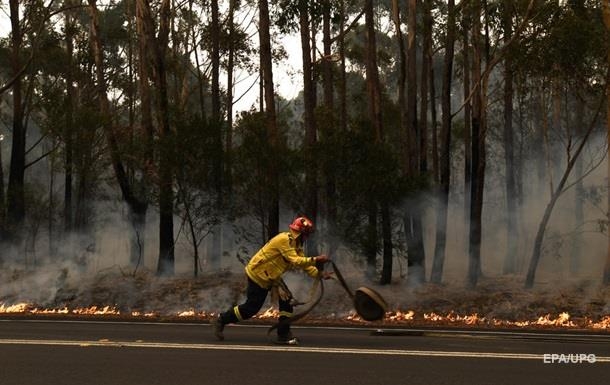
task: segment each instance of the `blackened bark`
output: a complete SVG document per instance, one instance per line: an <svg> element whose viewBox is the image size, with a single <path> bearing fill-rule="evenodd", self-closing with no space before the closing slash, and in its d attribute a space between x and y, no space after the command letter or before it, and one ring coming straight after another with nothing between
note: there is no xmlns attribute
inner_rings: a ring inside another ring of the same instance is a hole
<svg viewBox="0 0 610 385"><path fill-rule="evenodd" d="M331 141L338 136L337 122L334 103L333 66L331 58L331 0L325 0L323 4L323 44L324 60L322 61L323 69L323 99L325 115L328 120L325 126L324 136L327 141ZM335 169L327 157L325 157L326 161L324 167L324 187L326 206L326 216L329 234L328 243L329 254L333 255L338 246L336 239L333 235L336 233L337 227L336 178Z"/></svg>
<svg viewBox="0 0 610 385"><path fill-rule="evenodd" d="M2 140L0 140L0 242L4 240L5 234L5 204L4 183L4 179L3 164L1 147L2 145ZM0 264L3 262L0 258Z"/></svg>
<svg viewBox="0 0 610 385"><path fill-rule="evenodd" d="M506 214L507 222L507 246L503 269L503 274L513 274L517 272L517 265L516 260L517 256L518 234L518 208L517 201L518 197L516 180L515 176L513 120L513 62L510 55L506 55L504 62L504 130L503 130L505 154L505 173L506 195L507 210ZM510 40L512 35L512 1L504 0L504 7L503 22L505 41Z"/></svg>
<svg viewBox="0 0 610 385"><path fill-rule="evenodd" d="M382 227L383 249L383 257L382 270L380 280L380 284L385 285L391 283L392 275L393 250L391 222L391 213L389 205L387 202L381 202L381 221Z"/></svg>
<svg viewBox="0 0 610 385"><path fill-rule="evenodd" d="M347 97L346 74L345 44L345 20L346 14L345 5L345 1L341 0L340 30L340 34L338 42L340 59L340 74L338 90L340 105L340 127L342 132L347 131L347 121L348 117L347 112Z"/></svg>
<svg viewBox="0 0 610 385"><path fill-rule="evenodd" d="M424 13L423 18L424 22L423 33L422 64L420 75L421 76L420 87L420 115L418 131L419 131L419 151L420 155L419 164L419 171L423 176L428 172L428 152L429 148L428 141L428 122L429 98L430 72L432 65L432 39L433 41L432 32L433 25L432 10L432 1L426 1L422 3Z"/></svg>
<svg viewBox="0 0 610 385"><path fill-rule="evenodd" d="M73 136L74 126L73 121L74 99L73 73L74 69L73 64L73 59L74 49L73 44L74 28L75 28L71 12L67 12L65 16L65 35L67 59L66 78L65 124L64 135L65 148L64 169L65 176L64 185L64 204L63 217L64 223L63 227L65 232L71 231L73 227L73 212L72 207L73 183L72 179L73 167Z"/></svg>
<svg viewBox="0 0 610 385"><path fill-rule="evenodd" d="M10 160L9 179L7 189L7 219L10 227L7 228L10 237L15 238L22 225L25 216L24 183L25 169L26 135L24 123L22 92L22 81L19 75L12 85L13 109L11 162ZM23 39L19 19L19 2L16 0L9 0L10 14L10 20L12 29L11 34L11 45L10 49L11 55L10 61L13 76L17 76L21 69L21 62L20 58Z"/></svg>
<svg viewBox="0 0 610 385"><path fill-rule="evenodd" d="M261 57L261 67L264 91L265 111L267 127L267 135L272 151L277 153L279 142L275 106L271 50L270 25L268 2L267 0L259 0L259 33ZM268 171L268 183L271 188L271 193L267 213L267 225L268 237L272 237L279 232L279 178L277 166L277 162L272 162Z"/></svg>
<svg viewBox="0 0 610 385"><path fill-rule="evenodd" d="M95 0L89 0L89 8L91 20L91 42L96 68L97 92L100 105L100 113L104 132L109 145L112 165L124 199L128 206L130 211L129 215L135 232L137 232L139 224L132 219L139 216L146 212L147 204L134 195L133 190L129 183L128 177L124 166L122 162L114 125L113 120L110 114L110 107L107 95L107 88L104 75L103 46L100 35L99 18L98 12ZM79 188L80 194L84 194L86 190L84 185Z"/></svg>
<svg viewBox="0 0 610 385"><path fill-rule="evenodd" d="M212 236L211 251L209 257L210 265L212 269L217 269L221 267L222 245L222 211L224 207L223 190L223 145L222 141L223 133L223 124L221 116L220 83L219 85L220 67L220 34L219 11L218 0L211 0L211 28L212 50L211 54L212 68L212 125L214 129L214 140L217 151L214 157L213 163L214 173L214 181L216 196L216 205L220 213L217 217L217 222L212 229Z"/></svg>
<svg viewBox="0 0 610 385"><path fill-rule="evenodd" d="M447 228L447 219L451 169L450 165L451 133L451 89L453 70L455 36L456 32L455 17L455 0L448 0L448 24L445 42L445 54L443 70L442 97L442 102L441 106L442 112L441 143L439 199L437 213L436 234L435 249L431 277L431 281L435 283L441 283L445 259Z"/></svg>
<svg viewBox="0 0 610 385"><path fill-rule="evenodd" d="M408 117L406 105L406 95L405 91L407 71L407 59L401 27L400 5L398 0L392 0L392 17L395 29L399 52L399 73L398 96L398 101L400 108L400 128L402 145L403 163L403 174L409 175L410 171L409 149L410 145L409 136ZM384 259L384 268L382 272L382 282L389 281L387 277L387 271L391 270L392 264L388 263L386 267ZM405 219L405 232L408 233Z"/></svg>
<svg viewBox="0 0 610 385"><path fill-rule="evenodd" d="M606 112L607 134L608 139L610 142L610 83L606 78L606 90L607 108ZM610 285L610 236L609 238L606 259L603 276L603 283L606 285ZM603 18L605 26L606 35L610 35L610 3L607 1L603 1ZM610 68L610 46L607 49L607 64ZM608 162L608 183L610 188L610 162ZM608 209L610 213L610 193L608 199Z"/></svg>
<svg viewBox="0 0 610 385"><path fill-rule="evenodd" d="M473 79L476 84L473 96L472 127L471 160L472 158L472 179L470 188L469 233L469 265L467 282L470 287L476 286L481 272L480 250L481 246L483 190L484 186L485 154L484 149L485 137L485 124L483 100L483 91L481 67L481 32L480 13L482 0L478 0L475 8L472 26L473 54L472 73Z"/></svg>
<svg viewBox="0 0 610 385"><path fill-rule="evenodd" d="M575 165L575 177L576 183L575 187L574 214L574 228L579 229L584 225L584 212L585 190L583 182L584 163L582 157L579 157ZM569 262L570 272L576 276L580 271L582 252L582 247L584 243L583 237L579 230L573 238ZM577 95L576 99L576 103L574 124L576 137L583 135L583 129L585 126L584 115L585 117L585 102L580 96L576 90L572 94Z"/></svg>
<svg viewBox="0 0 610 385"><path fill-rule="evenodd" d="M305 142L305 156L307 160L307 166L305 171L306 195L306 200L305 207L306 213L316 224L317 220L318 203L317 194L317 161L314 153L314 149L317 141L317 129L314 115L315 101L315 91L314 86L310 39L309 1L300 1L299 14L300 34L302 50L303 74L303 83ZM313 255L317 254L317 247L314 237L308 245L308 252Z"/></svg>
<svg viewBox="0 0 610 385"><path fill-rule="evenodd" d="M408 175L413 178L418 178L420 174L420 160L422 159L420 138L421 134L418 124L417 109L417 53L416 35L417 25L417 0L408 0L408 6L407 69L407 134L409 161L408 168ZM419 285L425 281L425 252L423 243L422 214L419 199L414 199L408 203L404 217L404 225L408 250L408 281L410 285Z"/></svg>
<svg viewBox="0 0 610 385"><path fill-rule="evenodd" d="M159 190L159 209L160 213L159 236L159 262L157 268L157 275L174 275L174 243L173 220L173 169L170 149L168 148L172 134L169 118L169 102L167 90L166 50L168 45L170 14L170 0L163 0L161 4L159 30L154 58L155 62L155 73L154 77L158 92L158 119L160 127L160 139L165 142L165 146L161 150L159 158L159 173L160 177Z"/></svg>
<svg viewBox="0 0 610 385"><path fill-rule="evenodd" d="M367 34L366 47L366 76L367 92L369 104L369 116L373 129L373 137L377 146L382 146L384 142L384 135L382 119L381 102L381 89L377 64L377 49L375 31L373 0L367 0L365 3L365 21ZM391 214L389 203L382 197L380 202L378 197L372 196L369 199L369 239L371 244L367 254L367 259L369 262L369 274L372 274L372 269L376 265L377 237L376 225L377 221L377 206L381 205L381 212L383 247L383 269L381 283L384 284L391 282L392 260L391 221ZM372 240L373 234L375 238L374 243Z"/></svg>
<svg viewBox="0 0 610 385"><path fill-rule="evenodd" d="M469 36L470 30L470 22L471 16L465 11L462 17L462 49L463 61L462 65L463 81L463 96L465 100L464 109L464 199L464 212L465 222L468 222L470 206L470 192L472 176L472 155L471 151L472 121L472 102L468 99L471 91L471 60L470 55L471 49Z"/></svg>
<svg viewBox="0 0 610 385"><path fill-rule="evenodd" d="M365 19L367 35L366 46L366 80L369 111L369 116L373 129L373 137L377 143L383 139L383 133L381 109L381 93L379 81L379 76L376 58L377 53L375 33L373 0L365 0Z"/></svg>
<svg viewBox="0 0 610 385"><path fill-rule="evenodd" d="M211 60L212 70L211 74L212 110L212 118L215 124L219 122L221 109L220 100L220 87L219 83L220 59L220 33L218 0L211 0L210 4L211 8L211 40L212 45L211 54Z"/></svg>
<svg viewBox="0 0 610 385"><path fill-rule="evenodd" d="M433 62L429 69L430 97L430 108L431 138L432 142L431 146L432 166L432 175L434 184L440 183L440 179L438 137L437 111L436 98L436 90L435 79L434 64Z"/></svg>
<svg viewBox="0 0 610 385"><path fill-rule="evenodd" d="M227 120L225 147L225 158L226 160L224 165L225 171L225 184L228 195L228 206L231 207L232 187L232 161L233 139L233 76L235 55L234 16L236 0L229 0L228 21L228 29L229 33L227 75L227 96L226 100Z"/></svg>

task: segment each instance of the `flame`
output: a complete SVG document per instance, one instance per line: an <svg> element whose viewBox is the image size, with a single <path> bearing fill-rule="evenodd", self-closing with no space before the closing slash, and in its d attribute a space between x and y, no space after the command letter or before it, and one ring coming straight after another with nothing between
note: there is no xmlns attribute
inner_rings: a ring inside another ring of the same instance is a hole
<svg viewBox="0 0 610 385"><path fill-rule="evenodd" d="M195 311L193 310L189 310L187 311L183 311L179 313L178 314L179 317L190 317L195 316Z"/></svg>
<svg viewBox="0 0 610 385"><path fill-rule="evenodd" d="M131 311L131 316L136 317L152 317L157 316L157 314L153 312L147 312L143 313L138 311L133 311L132 313Z"/></svg>
<svg viewBox="0 0 610 385"><path fill-rule="evenodd" d="M409 321L414 319L415 312L412 310L410 310L405 313L398 311L392 313L388 313L386 318L390 321Z"/></svg>
<svg viewBox="0 0 610 385"><path fill-rule="evenodd" d="M120 311L114 307L106 306L99 308L97 306L93 306L88 308L81 308L70 310L74 314L99 315L121 315Z"/></svg>
<svg viewBox="0 0 610 385"><path fill-rule="evenodd" d="M5 305L4 303L0 303L0 313L22 313L27 312L30 306L29 304L25 303L20 303L12 305Z"/></svg>
<svg viewBox="0 0 610 385"><path fill-rule="evenodd" d="M518 328L539 327L582 328L604 330L610 330L610 315L606 315L596 320L588 317L573 319L568 312L562 312L556 315L547 314L528 320L510 320L484 317L478 314L459 314L453 311L443 314L433 312L427 313L418 313L413 310L398 310L387 312L383 322L390 323L422 323L436 325L456 325L490 327L514 327ZM78 308L70 308L66 306L57 308L39 308L32 304L23 302L12 304L0 303L0 314L80 315L117 316L122 315L134 317L152 317L159 316L161 312L151 311L146 312L136 311L123 313L114 306L94 306ZM189 309L173 313L179 317L199 317L205 319L216 317L216 313L202 311L198 312L193 309ZM273 306L253 317L259 319L277 318L280 313ZM357 313L353 312L338 318L350 322L365 322Z"/></svg>
<svg viewBox="0 0 610 385"><path fill-rule="evenodd" d="M596 322L594 322L590 320L588 320L588 326L595 329L610 329L610 316L604 316L600 321Z"/></svg>
<svg viewBox="0 0 610 385"><path fill-rule="evenodd" d="M272 307L269 308L264 311L264 312L259 314L254 317L257 318L261 318L259 319L268 318L275 318L279 317L279 311Z"/></svg>
<svg viewBox="0 0 610 385"><path fill-rule="evenodd" d="M204 312L206 311L197 312L193 309L189 309L189 310L182 311L177 313L178 318L179 317L196 317L209 318L213 318L217 316L219 314Z"/></svg>
<svg viewBox="0 0 610 385"><path fill-rule="evenodd" d="M114 307L108 306L100 307L94 306L83 308L78 308L70 309L67 307L60 308L40 309L30 304L24 303L20 303L12 305L6 305L2 303L0 306L0 313L16 313L39 314L64 314L87 315L121 315L120 311Z"/></svg>

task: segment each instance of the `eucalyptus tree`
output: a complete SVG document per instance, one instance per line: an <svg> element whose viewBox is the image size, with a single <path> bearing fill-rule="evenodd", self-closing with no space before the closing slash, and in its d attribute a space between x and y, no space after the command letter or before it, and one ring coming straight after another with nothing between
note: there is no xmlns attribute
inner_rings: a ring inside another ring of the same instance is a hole
<svg viewBox="0 0 610 385"><path fill-rule="evenodd" d="M12 140L10 166L9 177L7 189L7 219L10 223L12 227L20 228L25 216L25 208L24 185L26 157L26 129L24 125L23 100L22 97L22 79L19 73L22 67L21 61L23 38L20 16L20 6L19 1L15 0L9 0L11 31L11 63L12 75L15 79L11 87L12 95ZM11 231L12 235L15 236L15 231Z"/></svg>
<svg viewBox="0 0 610 385"><path fill-rule="evenodd" d="M546 26L546 34L532 46L532 54L538 59L529 69L532 77L537 77L554 82L549 91L558 101L553 101L551 105L557 103L574 107L550 112L552 118L554 114L567 124L552 126L552 133L563 138L565 154L565 164L560 171L559 179L551 185L551 195L539 222L530 257L524 285L529 288L534 285L539 262L542 258L546 232L551 216L560 197L570 188L578 185L591 170L584 170L581 174L573 175L574 170L578 171L578 163L590 137L598 126L598 120L601 115L605 100L605 95L608 79L608 70L606 66L607 55L604 38L603 9L601 5L596 3L588 4L583 1L573 1L548 9L555 15ZM544 52L545 56L540 60L539 52ZM569 182L571 177L577 178L575 182ZM570 261L572 266L579 261ZM578 29L578 34L570 33ZM568 94L565 90L573 91Z"/></svg>
<svg viewBox="0 0 610 385"><path fill-rule="evenodd" d="M448 14L446 31L445 36L445 54L444 58L442 92L441 93L442 125L440 139L441 143L440 150L439 175L440 173L439 198L437 212L436 235L433 264L431 274L431 281L439 284L442 280L446 249L447 229L447 220L451 175L451 157L452 125L451 96L453 73L454 51L454 47L456 39L456 13L454 0L449 0L447 10Z"/></svg>
<svg viewBox="0 0 610 385"><path fill-rule="evenodd" d="M524 30L530 23L536 0L530 0L526 6L521 19L510 39L506 40L503 44L492 44L489 9L485 0L475 1L471 10L472 20L471 31L473 60L471 70L473 85L468 98L472 100L471 140L472 178L470 188L469 233L469 244L468 248L469 260L467 278L468 286L475 287L482 273L481 260L482 219L486 172L488 123L487 118L489 102L489 84L492 71L505 56L508 50L521 35ZM491 45L497 48L491 53Z"/></svg>
<svg viewBox="0 0 610 385"><path fill-rule="evenodd" d="M270 150L274 152L278 151L279 145L279 136L277 123L273 77L272 58L270 26L269 5L267 0L258 0L259 16L259 36L262 79L263 84L265 113L266 118L267 136L270 146ZM276 163L272 162L269 166L266 177L266 183L271 187L271 194L268 204L266 218L267 216L267 239L279 232L279 171Z"/></svg>
<svg viewBox="0 0 610 385"><path fill-rule="evenodd" d="M605 27L606 37L610 36L610 3L606 1L603 4L603 18ZM610 141L610 83L607 78L606 88L607 106L606 113L607 135ZM605 267L604 268L603 281L606 285L610 284L610 239L608 245L608 251L606 257ZM607 65L610 69L610 41L606 40L607 60ZM609 184L610 182L610 163L609 161L608 166ZM608 200L608 205L610 208L610 194ZM609 148L609 153L610 151L610 145Z"/></svg>
<svg viewBox="0 0 610 385"><path fill-rule="evenodd" d="M410 0L406 3L408 8L407 21L407 46L406 81L407 85L406 94L406 118L407 122L406 129L406 146L403 150L407 153L406 167L409 177L417 180L421 175L421 167L423 156L422 149L421 128L418 121L417 88L417 20L418 4L416 0ZM408 201L404 216L404 225L408 250L408 278L413 285L418 285L425 281L425 252L423 240L423 230L422 219L423 211L421 199L417 198Z"/></svg>
<svg viewBox="0 0 610 385"><path fill-rule="evenodd" d="M503 129L505 176L506 196L507 234L507 249L504 261L503 270L503 274L513 274L517 272L516 259L517 259L518 231L518 194L516 178L513 119L514 79L514 68L513 59L511 54L506 54L504 61L504 81L503 100L504 104L503 123ZM513 27L513 15L514 11L513 2L505 0L502 4L502 27L504 35L504 41L508 41L511 39Z"/></svg>

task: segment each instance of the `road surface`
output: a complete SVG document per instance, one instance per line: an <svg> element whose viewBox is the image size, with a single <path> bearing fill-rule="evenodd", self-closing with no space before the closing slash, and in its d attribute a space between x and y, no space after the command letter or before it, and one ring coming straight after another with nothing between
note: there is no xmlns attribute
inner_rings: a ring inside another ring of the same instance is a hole
<svg viewBox="0 0 610 385"><path fill-rule="evenodd" d="M265 327L251 325L227 326L225 342L218 342L212 335L211 327L206 324L70 321L0 320L0 384L5 385L110 385L149 385L234 384L263 385L277 384L304 385L352 385L361 384L450 385L579 384L604 384L610 382L610 335L465 332L431 330L356 328L293 328L301 340L301 345L294 347L274 345L267 340Z"/></svg>

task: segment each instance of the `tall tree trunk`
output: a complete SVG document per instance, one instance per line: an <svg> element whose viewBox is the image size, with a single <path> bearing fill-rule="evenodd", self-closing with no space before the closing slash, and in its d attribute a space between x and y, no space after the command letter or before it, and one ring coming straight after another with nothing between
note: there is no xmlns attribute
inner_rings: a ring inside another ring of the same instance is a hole
<svg viewBox="0 0 610 385"><path fill-rule="evenodd" d="M159 173L160 177L159 194L159 208L160 214L159 233L159 260L156 274L163 275L174 275L174 242L173 219L173 169L169 146L171 142L172 133L169 118L169 102L167 90L166 52L168 45L170 18L170 0L162 0L159 15L159 29L154 56L155 68L154 77L158 93L158 111L157 118L160 128L159 132L160 140L164 142L160 152L159 161Z"/></svg>
<svg viewBox="0 0 610 385"><path fill-rule="evenodd" d="M470 192L472 176L472 152L471 148L472 124L472 103L469 97L471 89L471 57L470 59L471 45L469 35L471 28L471 15L467 12L463 12L462 19L462 47L463 61L462 65L463 81L463 96L465 100L464 109L464 200L464 216L466 224L468 226L470 207Z"/></svg>
<svg viewBox="0 0 610 385"><path fill-rule="evenodd" d="M2 144L4 137L0 135L0 242L4 241L5 235L5 204L4 183L4 176L2 154ZM0 267L2 263L2 259L0 257Z"/></svg>
<svg viewBox="0 0 610 385"><path fill-rule="evenodd" d="M221 116L220 93L219 75L220 67L220 38L219 9L218 0L210 0L211 14L211 41L212 45L211 50L211 62L212 70L211 75L212 119L214 124L218 124Z"/></svg>
<svg viewBox="0 0 610 385"><path fill-rule="evenodd" d="M408 117L406 105L406 93L407 59L401 25L400 6L398 0L392 0L392 18L396 32L396 37L398 45L399 65L398 103L400 107L400 130L402 139L403 169L403 175L410 175L410 156L409 151L410 147ZM383 283L390 283L392 265L391 260L386 262L384 258L384 265L381 279ZM405 220L405 231L407 234L407 220ZM409 260L412 258L409 255Z"/></svg>
<svg viewBox="0 0 610 385"><path fill-rule="evenodd" d="M603 1L603 18L605 26L606 35L610 35L610 3L607 1ZM607 108L606 114L607 128L607 135L608 143L610 143L610 82L607 81L606 86ZM606 285L610 285L610 238L609 236L608 248L604 270L603 279L603 283ZM610 161L608 161L608 186L610 192ZM610 46L607 50L607 64L610 68ZM608 210L610 213L610 193L608 199ZM609 147L607 159L610 159L610 145Z"/></svg>
<svg viewBox="0 0 610 385"><path fill-rule="evenodd" d="M336 125L337 120L334 108L333 63L331 59L331 50L332 46L331 35L331 8L332 4L331 0L324 0L323 7L323 44L324 60L322 61L323 69L323 99L325 115L328 121L324 125L324 131L322 131L326 140L335 143L334 139L338 137ZM327 231L330 236L328 239L328 254L333 255L338 246L335 235L337 228L336 179L335 170L331 162L326 158L324 169L324 187L326 206Z"/></svg>
<svg viewBox="0 0 610 385"><path fill-rule="evenodd" d="M305 210L307 215L316 223L317 219L318 202L317 195L317 164L314 150L317 140L317 129L314 115L315 91L314 87L312 59L311 54L310 38L309 1L301 1L299 7L300 36L301 40L303 69L303 85L305 140L305 154L308 166L305 171L306 197ZM312 254L317 254L317 248L315 243L308 245L308 251Z"/></svg>
<svg viewBox="0 0 610 385"><path fill-rule="evenodd" d="M48 230L47 228L48 236L48 252L50 257L53 258L57 255L57 244L55 234L54 218L55 204L54 196L55 174L55 158L50 156L49 163L49 191L48 200L49 204L48 211ZM56 147L57 143L56 144L57 139L53 137L51 145L51 149ZM34 266L36 263L34 260Z"/></svg>
<svg viewBox="0 0 610 385"><path fill-rule="evenodd" d="M91 205L90 200L90 192L91 188L89 185L90 181L91 167L93 157L91 145L81 145L74 148L75 167L76 175L78 176L75 188L75 199L74 226L79 229L79 232L85 232L88 230L90 210ZM97 91L94 80L93 66L89 65L83 69L87 76L81 77L75 88L75 100L81 100L81 98L94 98ZM81 125L75 120L76 129L75 132L76 143L88 144L92 142L92 138L94 130L89 127L85 127ZM106 141L110 144L105 126L102 128L106 137Z"/></svg>
<svg viewBox="0 0 610 385"><path fill-rule="evenodd" d="M376 64L376 45L374 19L373 0L365 0L365 11L366 44L365 53L366 80L367 96L369 108L368 113L370 122L373 129L372 138L377 142L382 135L380 99L380 93L378 87L378 70ZM367 196L368 218L367 245L365 249L365 255L367 262L367 273L372 280L376 271L377 237L377 212L378 214L377 202L374 196Z"/></svg>
<svg viewBox="0 0 610 385"><path fill-rule="evenodd" d="M323 101L324 105L331 113L334 107L332 62L331 51L332 46L331 35L331 8L332 4L331 0L324 0L322 12L323 22L322 32L323 34L323 53L324 55L322 63L323 69ZM330 114L330 118L334 121L334 114Z"/></svg>
<svg viewBox="0 0 610 385"><path fill-rule="evenodd" d="M211 54L212 68L212 123L214 131L215 148L219 151L215 154L214 161L214 179L217 209L220 213L217 219L218 223L213 226L212 233L212 237L211 252L209 258L212 269L219 269L221 266L222 244L222 212L224 207L222 179L223 171L223 151L222 134L223 126L221 116L220 85L219 79L220 67L220 34L219 11L218 0L211 0L211 30L212 50Z"/></svg>
<svg viewBox="0 0 610 385"><path fill-rule="evenodd" d="M338 43L340 59L340 76L338 89L340 105L340 127L342 132L347 131L347 122L348 118L347 111L347 83L345 49L345 21L346 13L345 0L341 0L340 5L341 7L339 39Z"/></svg>
<svg viewBox="0 0 610 385"><path fill-rule="evenodd" d="M469 255L468 284L472 288L477 284L481 271L480 250L481 252L482 216L483 193L484 187L485 155L485 107L483 103L483 91L481 64L482 59L481 24L481 4L482 0L477 0L474 12L472 27L473 53L472 74L475 85L473 100L472 123L472 176L470 194Z"/></svg>
<svg viewBox="0 0 610 385"><path fill-rule="evenodd" d="M428 171L428 124L430 69L432 66L432 31L433 27L432 8L432 1L423 1L423 19L424 23L423 28L422 66L420 73L421 78L420 85L420 116L418 129L419 135L419 152L420 156L419 163L419 172L424 176Z"/></svg>
<svg viewBox="0 0 610 385"><path fill-rule="evenodd" d="M417 109L417 45L416 41L417 19L417 0L408 0L407 31L407 76L406 81L407 87L406 98L407 106L406 111L408 148L409 160L408 167L410 174L414 177L418 175L418 167L420 154L418 150L419 145L418 140L419 134L418 130Z"/></svg>
<svg viewBox="0 0 610 385"><path fill-rule="evenodd" d="M408 27L407 48L407 86L406 105L407 115L407 133L409 160L408 168L410 177L419 178L419 167L422 156L419 141L421 133L418 127L417 106L417 60L416 56L417 48L416 40L417 14L417 0L408 0L408 16L407 23ZM425 254L423 242L422 214L419 199L415 199L408 204L405 214L404 221L408 251L408 280L410 285L418 285L425 281Z"/></svg>
<svg viewBox="0 0 610 385"><path fill-rule="evenodd" d="M445 45L445 54L443 70L442 97L442 102L441 106L442 112L441 141L439 198L437 213L436 236L434 257L431 276L431 281L438 284L442 281L442 277L445 259L448 205L450 185L450 175L451 167L450 163L451 137L451 88L453 71L454 51L454 46L456 37L455 4L455 0L448 0L448 21Z"/></svg>
<svg viewBox="0 0 610 385"><path fill-rule="evenodd" d="M268 0L259 0L259 33L261 57L261 69L263 76L264 90L265 110L267 129L267 136L272 150L277 154L279 143L278 131L276 117L271 50L270 24L268 4ZM271 189L271 195L268 202L267 223L268 237L273 236L279 232L279 171L277 168L277 162L272 162L268 171L268 183Z"/></svg>
<svg viewBox="0 0 610 385"><path fill-rule="evenodd" d="M376 56L377 55L375 31L373 0L365 0L365 14L366 34L367 38L366 43L366 81L369 111L369 118L371 122L373 130L373 137L377 143L383 139L383 134L381 104L381 94Z"/></svg>
<svg viewBox="0 0 610 385"><path fill-rule="evenodd" d="M391 211L388 203L384 201L381 204L381 220L382 230L383 252L383 257L382 270L380 280L380 284L385 285L391 283L392 275L393 255L392 230Z"/></svg>
<svg viewBox="0 0 610 385"><path fill-rule="evenodd" d="M142 138L145 145L145 151L144 155L146 162L152 164L154 159L153 148L154 127L151 106L152 100L150 82L151 77L150 73L151 55L148 35L149 29L153 27L145 23L146 11L143 7L143 4L136 3L136 31L138 38L138 81L140 113L140 128L136 134L138 138ZM143 256L143 239L146 229L146 217L148 206L147 196L143 196L138 199L140 203L134 206L130 210L129 216L133 231L130 237L130 263L132 267L137 267ZM143 191L143 194L147 194L148 186L146 186L147 181L141 181L142 185L138 190Z"/></svg>
<svg viewBox="0 0 610 385"><path fill-rule="evenodd" d="M400 6L398 0L392 0L392 17L395 29L399 52L399 72L398 95L398 104L400 108L400 129L402 140L403 171L407 176L410 171L410 151L408 119L406 104L406 96L405 92L407 71L406 54L401 26Z"/></svg>
<svg viewBox="0 0 610 385"><path fill-rule="evenodd" d="M373 0L366 0L365 4L366 46L366 76L367 92L369 104L369 118L372 124L373 130L373 137L377 146L383 146L384 138L384 134L382 121L381 98L381 88L377 64L377 47L376 43ZM383 269L381 277L381 284L387 284L391 282L392 260L391 223L391 215L388 201L384 199L380 202L377 201L379 197L371 196L369 204L369 226L370 240L371 244L367 258L369 262L369 269L372 269L376 263L376 241L377 210L378 202L381 206L382 235L383 243ZM372 240L374 235L375 241Z"/></svg>
<svg viewBox="0 0 610 385"><path fill-rule="evenodd" d="M584 166L582 157L579 157L575 165L575 184L574 217L575 227L578 229L584 225L584 209L585 191L583 181L584 176L583 171ZM582 235L578 230L574 236L570 255L569 268L571 274L576 275L580 272L581 259L582 255L582 247L584 243ZM585 125L584 117L585 113L585 101L578 95L578 91L574 90L573 95L576 95L576 101L574 125L574 134L579 138L583 133L583 128Z"/></svg>
<svg viewBox="0 0 610 385"><path fill-rule="evenodd" d="M438 131L437 116L436 93L434 62L432 59L432 64L429 69L430 97L431 130L432 146L431 150L432 156L432 175L434 184L440 183L439 157L438 146Z"/></svg>
<svg viewBox="0 0 610 385"><path fill-rule="evenodd" d="M513 63L510 55L506 55L504 62L504 127L503 134L505 154L505 160L506 207L507 229L507 246L503 269L503 274L513 274L517 272L517 265L516 260L519 241L518 236L518 207L517 203L518 195L515 174L513 120ZM504 37L505 41L510 41L512 34L512 2L508 0L504 0L503 21Z"/></svg>
<svg viewBox="0 0 610 385"><path fill-rule="evenodd" d="M71 231L73 227L72 197L73 191L73 183L72 179L73 167L73 136L74 126L73 122L74 102L74 88L73 84L74 80L74 69L73 56L74 52L73 41L75 27L72 13L68 11L65 15L65 35L67 59L66 78L65 124L64 135L65 148L64 169L65 176L64 187L64 204L63 217L64 223L63 228L66 233Z"/></svg>
<svg viewBox="0 0 610 385"><path fill-rule="evenodd" d="M191 35L193 50L193 56L195 60L197 81L198 87L197 87L199 99L199 111L202 121L206 121L207 117L205 105L205 95L204 88L205 86L199 58L199 51L200 41L197 40L197 34L196 29L194 24L191 29ZM192 12L193 4L193 0L189 0L189 12Z"/></svg>
<svg viewBox="0 0 610 385"><path fill-rule="evenodd" d="M12 84L13 110L12 139L11 157L7 192L7 218L9 234L12 238L16 237L23 223L25 215L24 185L25 169L26 137L26 131L24 123L22 92L22 83L20 75ZM19 2L16 0L9 0L11 28L11 45L10 49L11 55L10 61L13 76L18 76L21 69L21 62L20 58L23 39L20 25L19 10Z"/></svg>
<svg viewBox="0 0 610 385"><path fill-rule="evenodd" d="M113 119L111 115L110 106L107 95L107 88L104 73L103 47L100 35L99 18L98 12L96 4L96 0L89 0L89 9L91 20L91 44L95 61L97 85L96 85L100 108L100 113L104 132L109 145L112 165L124 199L128 206L130 211L130 218L137 216L141 216L141 213L146 211L147 204L134 195L133 190L129 183L126 171L121 159ZM80 191L83 193L84 189Z"/></svg>
<svg viewBox="0 0 610 385"><path fill-rule="evenodd" d="M233 78L235 54L235 37L234 16L236 0L229 0L228 21L228 29L229 33L227 75L227 97L226 102L227 118L227 122L225 146L225 154L226 159L225 164L225 184L227 188L228 196L228 206L231 207L232 185L232 161L233 139L233 92L234 82Z"/></svg>
<svg viewBox="0 0 610 385"><path fill-rule="evenodd" d="M364 251L366 263L366 275L370 280L374 279L376 274L377 260L378 238L377 226L378 214L377 205L375 201L369 198L367 204L367 215L366 238L364 242Z"/></svg>

